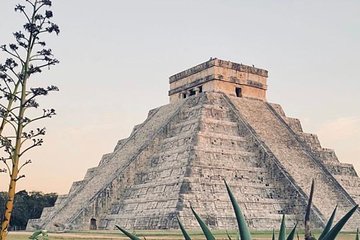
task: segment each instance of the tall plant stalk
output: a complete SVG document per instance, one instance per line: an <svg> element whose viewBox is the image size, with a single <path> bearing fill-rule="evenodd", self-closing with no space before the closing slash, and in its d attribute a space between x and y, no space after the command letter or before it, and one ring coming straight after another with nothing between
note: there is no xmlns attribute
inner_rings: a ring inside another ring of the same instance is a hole
<svg viewBox="0 0 360 240"><path fill-rule="evenodd" d="M50 0L24 0L27 6L19 4L15 6L15 11L22 13L26 20L23 26L24 32L20 31L14 32L15 42L7 45L1 45L0 48L6 56L4 63L0 65L0 148L3 150L1 154L0 160L6 167L0 171L8 173L9 177L9 184L4 217L1 226L0 240L5 240L9 229L12 211L14 207L14 200L17 182L26 176L21 173L22 168L32 161L29 159L24 161L24 156L29 150L42 145L43 141L42 136L46 133L45 128L37 128L33 129L29 128L33 122L46 118L52 117L55 113L55 109L43 109L40 113L31 110L37 110L39 106L37 99L40 96L44 96L53 91L58 91L57 86L37 87L29 87L34 84L28 81L35 79L36 74L41 73L44 68L57 64L58 60L53 57L52 50L46 47L46 43L39 38L44 34L51 33L59 33L59 27L50 20L53 16L53 12L47 9L53 4Z"/></svg>

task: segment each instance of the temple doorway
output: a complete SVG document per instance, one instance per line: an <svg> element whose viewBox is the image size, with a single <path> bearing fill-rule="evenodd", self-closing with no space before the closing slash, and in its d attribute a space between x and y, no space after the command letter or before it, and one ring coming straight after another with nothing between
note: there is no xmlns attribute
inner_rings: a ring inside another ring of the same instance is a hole
<svg viewBox="0 0 360 240"><path fill-rule="evenodd" d="M97 220L95 218L91 218L90 221L90 230L97 230Z"/></svg>
<svg viewBox="0 0 360 240"><path fill-rule="evenodd" d="M238 97L242 97L242 89L238 87L236 87L235 92L236 92L236 96Z"/></svg>

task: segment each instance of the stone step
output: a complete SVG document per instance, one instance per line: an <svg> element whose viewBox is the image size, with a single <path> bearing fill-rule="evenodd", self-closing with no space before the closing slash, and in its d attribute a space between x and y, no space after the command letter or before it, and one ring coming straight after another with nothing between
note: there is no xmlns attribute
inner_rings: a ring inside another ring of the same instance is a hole
<svg viewBox="0 0 360 240"><path fill-rule="evenodd" d="M194 146L194 150L201 152L213 153L228 154L244 156L252 157L256 156L256 153L251 152L243 150L235 149L230 149L212 148L208 148L201 146Z"/></svg>
<svg viewBox="0 0 360 240"><path fill-rule="evenodd" d="M43 219L44 223L43 228L52 229L54 223L72 221L71 219L76 218L82 212L84 208L88 207L89 201L95 197L105 187L117 176L116 172L127 166L126 163L139 153L142 149L144 145L149 144L149 141L154 134L168 122L170 118L175 116L179 108L183 104L187 104L187 101L176 104L163 106L150 118L146 120L138 130L127 141L120 152L116 152L110 161L106 164L104 164L96 179L92 178L80 192L76 192L76 194L69 195L67 199L58 209L56 215L50 219Z"/></svg>
<svg viewBox="0 0 360 240"><path fill-rule="evenodd" d="M322 187L317 187L316 193L313 200L314 205L320 210L323 215L330 216L334 206L338 204L340 210L336 219L340 218L341 214L345 213L352 205L349 198L341 192L343 192L330 176L324 170L320 163L313 159L302 144L290 130L273 113L264 102L246 99L230 98L234 105L245 119L255 131L257 135L266 145L272 152L286 170L295 181L298 186L307 194L311 184L311 179L315 179L316 185ZM357 211L348 225L350 228L356 221L360 222L360 215Z"/></svg>
<svg viewBox="0 0 360 240"><path fill-rule="evenodd" d="M248 140L244 137L236 135L230 135L226 133L211 132L205 131L201 131L196 135L199 137L210 138L214 138L226 140L231 140L243 143L244 145L247 141Z"/></svg>
<svg viewBox="0 0 360 240"><path fill-rule="evenodd" d="M200 119L200 116L199 118L187 119L186 120L177 122L171 123L169 125L170 130L179 129L183 129L184 127L191 126L194 124L198 123Z"/></svg>
<svg viewBox="0 0 360 240"><path fill-rule="evenodd" d="M222 125L228 127L238 127L238 123L235 121L231 121L227 119L218 120L216 119L207 118L203 116L201 116L201 122L208 124L217 124Z"/></svg>
<svg viewBox="0 0 360 240"><path fill-rule="evenodd" d="M181 132L181 133L175 136L168 137L163 139L161 143L164 144L171 143L175 143L177 141L183 140L185 139L186 140L192 137L193 136L193 132L191 131L184 131L186 132Z"/></svg>

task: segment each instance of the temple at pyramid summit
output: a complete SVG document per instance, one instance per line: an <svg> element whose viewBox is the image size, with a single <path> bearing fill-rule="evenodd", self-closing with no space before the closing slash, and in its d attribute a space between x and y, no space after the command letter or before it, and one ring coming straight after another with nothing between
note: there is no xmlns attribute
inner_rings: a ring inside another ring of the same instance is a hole
<svg viewBox="0 0 360 240"><path fill-rule="evenodd" d="M81 181L74 182L67 195L59 196L54 207L44 209L40 219L33 219L28 222L27 230L39 229L60 230L114 229L115 223L127 229L167 229L178 228L177 215L186 228L200 228L190 209L190 204L212 229L236 229L236 219L223 180L226 179L241 207L251 229L272 229L278 227L282 214L286 214L289 227L297 222L302 225L312 179L315 179L315 192L311 217L312 227L317 228L323 227L337 204L338 208L336 221L360 201L360 179L352 165L339 162L333 150L322 147L316 135L303 132L300 120L286 116L280 105L266 102L268 71L254 67L223 60L212 58L210 60L176 74L170 77L169 104L150 110L147 118L143 123L136 125L128 138L119 140L113 152L104 155L97 166L89 169ZM344 229L356 230L360 222L360 210L357 210Z"/></svg>

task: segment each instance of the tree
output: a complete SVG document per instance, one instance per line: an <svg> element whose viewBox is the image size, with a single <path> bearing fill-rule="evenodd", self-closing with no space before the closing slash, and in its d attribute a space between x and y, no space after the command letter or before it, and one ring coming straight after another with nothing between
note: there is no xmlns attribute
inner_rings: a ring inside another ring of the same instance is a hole
<svg viewBox="0 0 360 240"><path fill-rule="evenodd" d="M33 83L34 78L45 69L60 62L53 55L51 49L46 47L46 43L41 38L44 34L53 33L59 34L60 31L58 26L50 20L53 16L53 12L49 9L52 4L51 0L25 0L25 5L18 4L15 8L15 12L19 12L25 17L25 23L22 30L13 33L15 39L14 43L0 46L0 48L5 56L3 64L0 64L0 147L1 151L0 160L6 168L0 170L9 174L9 185L4 216L1 226L1 231L0 240L6 240L12 212L14 205L14 200L17 181L25 177L21 171L27 164L31 163L30 159L25 158L28 151L36 147L41 146L43 142L42 138L46 131L44 127L35 128L33 123L42 119L49 118L55 115L55 109L47 109L39 110L38 98L42 96L46 96L49 92L58 91L57 86L38 87Z"/></svg>
<svg viewBox="0 0 360 240"><path fill-rule="evenodd" d="M23 190L16 193L15 198L15 202L10 223L10 230L25 230L27 223L29 219L35 219L40 218L42 212L44 207L53 207L57 198L57 194L53 193L49 193L45 194L41 192L28 192ZM6 201L7 196L7 192L0 192L0 206L4 206ZM0 216L4 215L4 209L0 208Z"/></svg>

